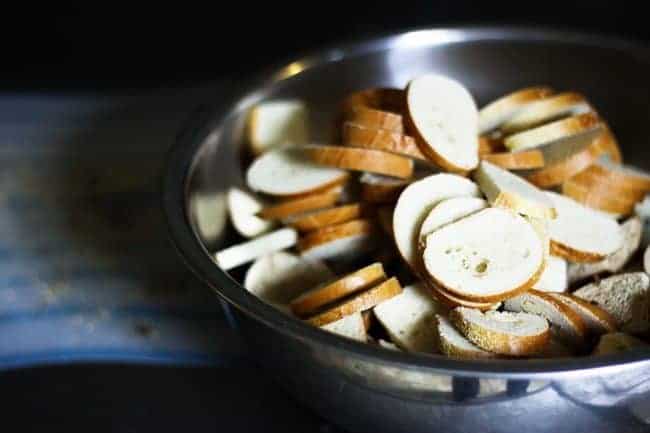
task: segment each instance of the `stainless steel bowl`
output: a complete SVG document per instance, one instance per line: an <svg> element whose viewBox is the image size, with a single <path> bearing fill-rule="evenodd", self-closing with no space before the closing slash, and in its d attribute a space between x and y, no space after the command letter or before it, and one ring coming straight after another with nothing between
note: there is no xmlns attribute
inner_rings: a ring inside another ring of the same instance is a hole
<svg viewBox="0 0 650 433"><path fill-rule="evenodd" d="M241 142L246 109L262 99L296 97L305 100L312 109L316 139L327 140L337 103L351 90L372 86L403 86L410 78L429 71L447 74L466 84L481 104L516 88L542 83L585 93L610 123L621 142L628 161L649 168L648 125L650 110L650 51L630 42L568 32L512 28L456 28L414 31L326 50L283 66L244 86L240 95L214 110L204 110L183 132L170 155L164 186L164 203L173 240L188 266L233 307L234 320L250 347L251 357L302 403L348 430L392 432L456 431L509 432L643 431L650 428L650 352L637 351L602 357L530 361L464 361L391 351L341 338L313 328L280 313L251 296L234 278L217 267L208 253L228 240L222 194L229 185L242 183L238 148ZM205 218L199 208L210 209L211 216Z"/></svg>

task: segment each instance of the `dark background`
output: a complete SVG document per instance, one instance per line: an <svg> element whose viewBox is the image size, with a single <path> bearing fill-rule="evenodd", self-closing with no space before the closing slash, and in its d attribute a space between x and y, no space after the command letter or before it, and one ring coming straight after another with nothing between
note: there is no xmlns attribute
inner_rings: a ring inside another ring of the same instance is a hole
<svg viewBox="0 0 650 433"><path fill-rule="evenodd" d="M464 24L510 24L560 27L614 35L649 41L650 29L642 2L610 1L520 1L517 6L504 2L487 1L473 2L458 0L408 2L316 2L312 0L296 4L241 2L236 5L210 1L209 7L179 3L142 10L119 6L77 10L43 9L37 5L29 12L3 12L0 33L2 60L0 64L0 92L122 92L126 89L173 87L204 84L216 79L241 80L265 67L297 56L306 51L324 45L408 28ZM0 373L0 391L4 397L3 423L20 422L13 431L114 431L118 432L171 431L287 431L282 425L288 419L294 420L301 431L327 431L316 417L296 410L293 402L270 393L274 387L254 372L252 376L247 370L233 372L215 368L177 369L115 366L53 367ZM246 399L232 399L233 391L253 384L259 392ZM240 419L240 424L223 425L225 414L229 420Z"/></svg>

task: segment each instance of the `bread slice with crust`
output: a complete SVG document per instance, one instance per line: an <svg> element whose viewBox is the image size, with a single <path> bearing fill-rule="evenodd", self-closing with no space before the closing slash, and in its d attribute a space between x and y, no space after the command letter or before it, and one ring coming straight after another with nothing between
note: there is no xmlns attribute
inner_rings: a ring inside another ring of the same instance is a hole
<svg viewBox="0 0 650 433"><path fill-rule="evenodd" d="M522 89L504 96L488 104L479 111L479 130L480 134L484 134L498 128L505 122L531 104L544 99L553 93L552 88L541 86L536 86Z"/></svg>
<svg viewBox="0 0 650 433"><path fill-rule="evenodd" d="M445 226L433 232L426 237L423 259L424 268L428 276L434 284L457 296L471 301L486 302L496 302L530 288L540 277L544 269L545 254L543 242L531 224L522 217L508 210L496 208L487 208L454 223Z"/></svg>
<svg viewBox="0 0 650 433"><path fill-rule="evenodd" d="M229 270L271 253L292 247L297 243L297 233L295 229L291 228L283 228L260 236L254 239L228 247L215 253L215 261L218 266L224 270Z"/></svg>
<svg viewBox="0 0 650 433"><path fill-rule="evenodd" d="M543 146L561 140L571 140L580 135L598 129L602 130L605 126L597 114L593 112L588 112L553 122L508 136L504 140L504 145L509 149L513 151L518 151Z"/></svg>
<svg viewBox="0 0 650 433"><path fill-rule="evenodd" d="M443 289L428 281L425 284L431 292L434 297L449 308L454 308L460 306L477 309L481 311L495 310L502 304L499 302L481 302L473 301L462 298Z"/></svg>
<svg viewBox="0 0 650 433"><path fill-rule="evenodd" d="M549 326L545 319L535 314L492 311L484 313L477 310L462 307L458 307L450 312L450 321L467 339L482 349L499 354L511 356L527 356L540 352L546 345L550 337Z"/></svg>
<svg viewBox="0 0 650 433"><path fill-rule="evenodd" d="M419 149L414 138L410 136L388 130L373 128L358 124L346 122L343 127L343 145L377 150L395 153L401 155L423 160L427 160Z"/></svg>
<svg viewBox="0 0 650 433"><path fill-rule="evenodd" d="M452 357L466 359L491 359L499 356L494 353L484 350L477 346L467 339L459 332L458 332L447 318L441 315L436 315L436 337L439 342L440 351L447 356Z"/></svg>
<svg viewBox="0 0 650 433"><path fill-rule="evenodd" d="M256 215L267 220L273 220L284 219L307 212L332 206L340 199L343 189L340 185L335 187L319 192L301 197L285 200L275 204L263 207Z"/></svg>
<svg viewBox="0 0 650 433"><path fill-rule="evenodd" d="M304 213L285 220L286 224L295 228L302 233L316 230L321 228L346 222L352 220L361 218L364 214L364 207L359 203L352 203L338 206Z"/></svg>
<svg viewBox="0 0 650 433"><path fill-rule="evenodd" d="M327 166L342 169L358 171L363 171L406 179L412 177L414 164L412 159L392 153L377 150L337 146L313 145L299 146L296 149L303 153L305 158L315 164Z"/></svg>
<svg viewBox="0 0 650 433"><path fill-rule="evenodd" d="M419 238L420 248L423 249L424 241L427 235L444 226L457 221L481 210L487 208L487 202L483 199L477 197L463 196L446 199L433 207L421 225Z"/></svg>
<svg viewBox="0 0 650 433"><path fill-rule="evenodd" d="M482 156L482 159L507 170L519 170L540 168L545 166L545 162L543 154L539 149L531 149L517 152L503 152L486 154Z"/></svg>
<svg viewBox="0 0 650 433"><path fill-rule="evenodd" d="M363 342L367 342L367 336L366 331L361 313L353 313L355 314L348 315L337 321L321 326L321 329L358 341Z"/></svg>
<svg viewBox="0 0 650 433"><path fill-rule="evenodd" d="M584 96L574 92L563 92L529 104L501 125L500 129L506 134L510 134L531 128L569 116L578 115L592 111L592 108Z"/></svg>
<svg viewBox="0 0 650 433"><path fill-rule="evenodd" d="M567 269L567 262L565 259L551 255L549 255L546 260L545 268L539 280L533 285L533 289L544 292L566 292L568 288Z"/></svg>
<svg viewBox="0 0 650 433"><path fill-rule="evenodd" d="M357 219L338 224L325 227L310 232L299 239L297 243L297 248L302 257L310 259L317 259L321 260L325 259L346 260L357 258L361 254L367 252L375 246L373 239L378 230L376 223L372 220L366 219Z"/></svg>
<svg viewBox="0 0 650 433"><path fill-rule="evenodd" d="M257 212L261 211L265 206L264 202L254 195L235 187L233 187L228 190L227 196L228 212L230 220L233 226L238 233L247 238L253 238L271 230L274 226L273 221L267 221L256 216Z"/></svg>
<svg viewBox="0 0 650 433"><path fill-rule="evenodd" d="M605 191L601 188L592 188L569 179L562 184L561 190L562 194L590 208L611 214L622 215L626 215L630 214L634 211L634 207L637 202L635 199L631 199L627 197L623 197L611 192Z"/></svg>
<svg viewBox="0 0 650 433"><path fill-rule="evenodd" d="M616 321L611 315L601 308L573 295L564 293L550 293L549 295L567 306L580 316L590 334L597 335L616 331L617 325Z"/></svg>
<svg viewBox="0 0 650 433"><path fill-rule="evenodd" d="M255 156L260 155L266 151L279 146L307 144L309 137L309 114L307 108L303 102L298 100L275 100L261 103L252 108L247 119L247 127L246 131L251 153Z"/></svg>

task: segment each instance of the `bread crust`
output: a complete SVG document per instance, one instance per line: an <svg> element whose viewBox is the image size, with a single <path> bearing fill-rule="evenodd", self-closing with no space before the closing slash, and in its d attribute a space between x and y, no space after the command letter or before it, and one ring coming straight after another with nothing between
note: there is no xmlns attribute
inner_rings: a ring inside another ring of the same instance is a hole
<svg viewBox="0 0 650 433"><path fill-rule="evenodd" d="M335 146L322 146L310 145L301 147L301 151L307 159L316 164L348 170L363 171L406 179L410 178L413 173L413 163L412 159L402 156L377 150Z"/></svg>
<svg viewBox="0 0 650 433"><path fill-rule="evenodd" d="M343 145L347 146L378 150L389 152L422 160L426 160L426 158L419 149L413 137L388 130L368 127L363 125L346 122L343 126Z"/></svg>
<svg viewBox="0 0 650 433"><path fill-rule="evenodd" d="M325 227L342 223L355 219L361 218L364 213L364 207L359 203L354 203L323 209L308 213L304 215L298 215L286 224L295 228L300 232L308 232Z"/></svg>
<svg viewBox="0 0 650 433"><path fill-rule="evenodd" d="M605 126L597 114L592 112L582 114L570 117L531 129L508 136L503 140L506 147L512 150L521 150L542 145L549 142L567 138L576 135L580 134L599 127Z"/></svg>
<svg viewBox="0 0 650 433"><path fill-rule="evenodd" d="M518 152L503 152L486 154L481 158L502 168L511 170L532 169L544 167L544 158L542 152L535 149Z"/></svg>
<svg viewBox="0 0 650 433"><path fill-rule="evenodd" d="M297 248L299 252L303 253L313 248L341 239L358 235L365 235L373 233L378 229L374 221L367 219L357 219L340 224L325 227L316 230L298 239Z"/></svg>
<svg viewBox="0 0 650 433"><path fill-rule="evenodd" d="M265 207L257 213L258 217L269 220L282 219L305 212L320 209L334 205L339 199L342 193L342 187L335 188L326 190L323 192L312 194L297 198L283 201L277 204Z"/></svg>

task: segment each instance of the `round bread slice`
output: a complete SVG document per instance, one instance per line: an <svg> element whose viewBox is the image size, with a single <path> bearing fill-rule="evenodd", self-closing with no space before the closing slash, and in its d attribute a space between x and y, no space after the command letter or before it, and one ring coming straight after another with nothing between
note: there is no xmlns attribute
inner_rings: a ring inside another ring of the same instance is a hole
<svg viewBox="0 0 650 433"><path fill-rule="evenodd" d="M569 116L574 116L592 111L592 108L586 99L580 94L573 92L563 92L529 104L501 125L500 128L505 134L509 134L536 127L545 123L551 122Z"/></svg>
<svg viewBox="0 0 650 433"><path fill-rule="evenodd" d="M492 153L482 156L482 159L500 167L504 169L513 170L534 169L544 167L545 163L542 151L535 149L516 152L506 152Z"/></svg>
<svg viewBox="0 0 650 433"><path fill-rule="evenodd" d="M582 346L585 342L585 337L587 332L587 328L580 315L567 305L554 297L553 294L532 290L523 293L504 302L504 306L505 310L515 312L523 312L532 314L536 314L544 318L553 326L552 330L557 337L564 341L573 345Z"/></svg>
<svg viewBox="0 0 650 433"><path fill-rule="evenodd" d="M437 165L452 172L465 173L475 168L478 164L478 113L475 102L466 88L456 81L444 76L432 74L427 74L413 79L408 85L406 91L407 115L407 121L423 154Z"/></svg>
<svg viewBox="0 0 650 433"><path fill-rule="evenodd" d="M305 317L317 313L319 309L329 304L339 300L349 295L378 284L386 278L383 267L381 263L374 263L327 284L307 291L291 301L290 306L293 313L300 317Z"/></svg>
<svg viewBox="0 0 650 433"><path fill-rule="evenodd" d="M475 345L456 330L446 317L440 315L436 315L436 324L437 338L439 342L440 351L447 356L452 357L466 359L488 359L497 358L496 354L484 350Z"/></svg>
<svg viewBox="0 0 650 433"><path fill-rule="evenodd" d="M569 179L563 183L561 188L562 194L582 204L587 207L611 214L618 215L626 215L630 214L634 211L634 207L637 202L628 198L623 198L608 192L594 191L590 188L579 184Z"/></svg>
<svg viewBox="0 0 650 433"><path fill-rule="evenodd" d="M346 122L343 127L343 145L383 151L419 159L426 160L425 156L421 153L413 137L388 130L372 128L358 124Z"/></svg>
<svg viewBox="0 0 650 433"><path fill-rule="evenodd" d="M397 247L403 259L410 265L413 270L417 270L418 256L418 242L421 224L433 207L443 200L454 197L464 196L479 197L480 195L478 188L472 181L457 175L441 173L429 176L410 184L401 194L397 202L393 215L393 231Z"/></svg>
<svg viewBox="0 0 650 433"><path fill-rule="evenodd" d="M334 168L320 166L308 161L299 147L289 147L269 151L256 159L247 170L246 177L247 184L252 190L276 196L294 196L313 193L347 182L349 175L346 171Z"/></svg>
<svg viewBox="0 0 650 433"><path fill-rule="evenodd" d="M610 180L608 176L594 175L594 172L588 168L568 179L565 183L572 183L588 190L590 194L607 196L608 195L615 196L623 201L635 203L642 200L646 196L646 191L627 187L623 183L619 184Z"/></svg>
<svg viewBox="0 0 650 433"><path fill-rule="evenodd" d="M361 254L365 253L374 247L373 235L377 232L377 226L373 221L366 219L357 219L347 222L322 228L311 232L300 238L297 245L297 248L303 258L325 260L323 259L348 260L358 258Z"/></svg>
<svg viewBox="0 0 650 433"><path fill-rule="evenodd" d="M430 282L426 282L433 296L449 308L454 308L460 306L476 309L481 311L485 311L497 309L500 305L500 302L495 303L489 302L477 302L464 299L446 291Z"/></svg>
<svg viewBox="0 0 650 433"><path fill-rule="evenodd" d="M244 287L250 292L262 300L286 311L290 301L310 288L330 280L335 277L333 272L322 262L305 260L295 255L280 251L259 258L249 267L244 280Z"/></svg>
<svg viewBox="0 0 650 433"><path fill-rule="evenodd" d="M457 221L481 210L487 208L487 202L481 198L465 196L446 199L434 206L422 223L420 228L419 243L420 249L423 249L426 236L438 229L446 225Z"/></svg>
<svg viewBox="0 0 650 433"><path fill-rule="evenodd" d="M643 191L650 192L650 174L626 165L620 165L605 158L601 158L597 163L588 168L588 173L594 176L598 176L605 179L610 183L615 184L619 184L623 187L629 189L635 189Z"/></svg>
<svg viewBox="0 0 650 433"><path fill-rule="evenodd" d="M215 253L214 257L217 265L224 270L229 270L241 265L252 261L258 258L274 252L289 248L295 245L297 241L297 233L295 229L291 228L282 228L245 242L228 247Z"/></svg>
<svg viewBox="0 0 650 433"><path fill-rule="evenodd" d="M350 110L346 117L347 120L355 124L362 125L367 127L389 131L399 134L404 134L404 125L403 116L399 114L383 110L365 107L361 106L357 106Z"/></svg>
<svg viewBox="0 0 650 433"><path fill-rule="evenodd" d="M566 292L568 288L567 269L567 262L562 258L550 255L547 257L545 269L540 278L532 287L533 289L544 292Z"/></svg>
<svg viewBox="0 0 650 433"><path fill-rule="evenodd" d="M258 156L268 150L280 146L307 144L309 137L309 116L307 108L303 102L298 100L278 100L274 101L263 102L252 108L249 114L246 133L252 156Z"/></svg>
<svg viewBox="0 0 650 433"><path fill-rule="evenodd" d="M545 319L537 315L525 313L518 313L491 311L484 313L477 310L463 307L458 307L450 312L450 321L467 339L482 349L499 354L511 356L527 356L540 352L547 344L550 337L549 326Z"/></svg>
<svg viewBox="0 0 650 433"><path fill-rule="evenodd" d="M536 187L522 178L486 161L482 161L479 167L474 173L474 178L492 206L510 209L521 214L541 219L554 218L556 213L553 203Z"/></svg>
<svg viewBox="0 0 650 433"><path fill-rule="evenodd" d="M396 154L375 150L336 146L310 145L297 148L304 154L307 159L315 164L350 170L363 171L406 179L412 176L413 172L413 160Z"/></svg>
<svg viewBox="0 0 650 433"><path fill-rule="evenodd" d="M318 210L298 215L286 221L288 225L295 228L301 232L308 232L328 226L335 225L362 217L363 211L361 204L357 203L352 203L331 208Z"/></svg>
<svg viewBox="0 0 650 433"><path fill-rule="evenodd" d="M263 209L264 203L258 198L251 194L236 187L228 189L227 198L228 211L231 223L238 233L247 238L252 238L260 235L272 229L275 224L271 221L267 221L256 216L256 213Z"/></svg>
<svg viewBox="0 0 650 433"><path fill-rule="evenodd" d="M342 318L355 313L364 311L372 308L380 303L400 294L402 291L401 285L397 279L394 277L367 290L355 294L338 302L331 306L326 310L308 319L307 322L315 326L323 326L341 319Z"/></svg>
<svg viewBox="0 0 650 433"><path fill-rule="evenodd" d="M649 344L640 339L621 332L616 332L614 333L609 333L601 336L599 343L593 352L593 355L603 355L622 352L636 348L650 348Z"/></svg>
<svg viewBox="0 0 650 433"><path fill-rule="evenodd" d="M515 151L533 148L543 146L559 140L565 140L572 139L577 135L589 132L595 129L600 129L604 128L604 124L596 113L590 112L570 117L528 130L511 135L504 139L504 145L510 150Z"/></svg>
<svg viewBox="0 0 650 433"><path fill-rule="evenodd" d="M529 105L545 98L552 94L553 90L549 87L537 86L522 89L504 96L494 101L482 108L479 112L479 133L484 134L498 128L505 122Z"/></svg>
<svg viewBox="0 0 650 433"><path fill-rule="evenodd" d="M547 190L546 195L552 201L557 213L557 218L549 222L549 233L551 241L551 250L553 254L574 262L593 262L601 260L621 248L623 244L623 232L619 224L614 220L596 212L569 198Z"/></svg>
<svg viewBox="0 0 650 433"><path fill-rule="evenodd" d="M615 332L617 328L617 324L615 318L601 308L582 299L565 293L550 293L549 295L567 306L580 316L588 331L593 335L599 335L611 332Z"/></svg>
<svg viewBox="0 0 650 433"><path fill-rule="evenodd" d="M349 315L335 322L330 323L321 327L321 329L358 341L367 342L367 335L364 323L364 319L360 313L354 313L356 314Z"/></svg>
<svg viewBox="0 0 650 433"><path fill-rule="evenodd" d="M487 208L454 223L445 226L426 236L423 262L427 275L437 286L457 296L471 301L486 302L496 302L530 288L540 277L544 269L545 251L542 240L532 225L522 217L510 211L497 208Z"/></svg>
<svg viewBox="0 0 650 433"><path fill-rule="evenodd" d="M363 173L359 179L361 186L361 199L366 202L375 203L394 203L398 198L402 191L409 185L410 181L387 176L384 176L371 173Z"/></svg>
<svg viewBox="0 0 650 433"><path fill-rule="evenodd" d="M302 197L286 200L274 205L264 207L256 214L261 218L268 220L275 220L288 218L292 216L306 212L324 208L334 205L340 199L343 189L340 185L321 192L307 195Z"/></svg>

